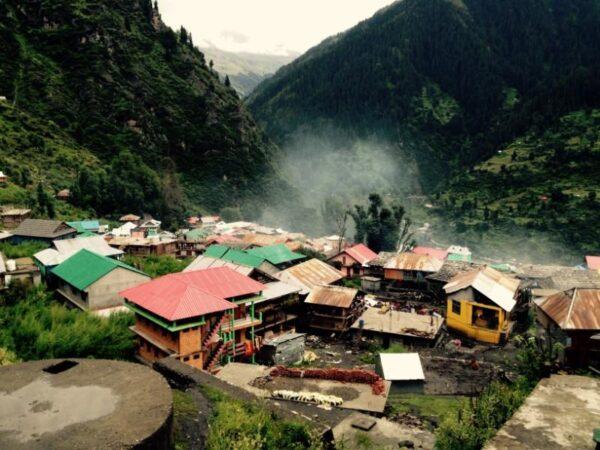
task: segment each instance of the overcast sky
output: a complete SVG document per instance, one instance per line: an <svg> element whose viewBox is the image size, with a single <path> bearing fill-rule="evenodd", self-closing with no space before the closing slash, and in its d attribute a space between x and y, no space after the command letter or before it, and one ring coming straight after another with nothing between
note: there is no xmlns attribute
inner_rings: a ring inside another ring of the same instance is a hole
<svg viewBox="0 0 600 450"><path fill-rule="evenodd" d="M284 54L288 52L302 53L331 35L345 30L371 16L379 9L393 2L392 0L158 0L159 10L165 23L176 30L182 25L191 32L196 45L212 45L224 50Z"/></svg>

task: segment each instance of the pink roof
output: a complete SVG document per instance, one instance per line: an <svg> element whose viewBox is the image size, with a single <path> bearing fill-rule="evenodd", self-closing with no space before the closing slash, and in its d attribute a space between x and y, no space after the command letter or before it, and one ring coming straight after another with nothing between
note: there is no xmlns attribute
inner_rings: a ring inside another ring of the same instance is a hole
<svg viewBox="0 0 600 450"><path fill-rule="evenodd" d="M430 256L440 260L445 260L448 255L448 251L443 249L434 248L421 246L416 246L418 247L413 248L412 253Z"/></svg>
<svg viewBox="0 0 600 450"><path fill-rule="evenodd" d="M600 270L600 256L586 256L586 261L587 265L590 270Z"/></svg>
<svg viewBox="0 0 600 450"><path fill-rule="evenodd" d="M344 250L347 254L361 264L366 264L378 257L378 255L370 249L364 244L360 243L353 246L349 247Z"/></svg>
<svg viewBox="0 0 600 450"><path fill-rule="evenodd" d="M227 267L215 267L202 270L172 274L168 275L120 292L121 296L149 311L168 320L174 321L203 315L235 308L235 304L225 299L261 292L265 286Z"/></svg>

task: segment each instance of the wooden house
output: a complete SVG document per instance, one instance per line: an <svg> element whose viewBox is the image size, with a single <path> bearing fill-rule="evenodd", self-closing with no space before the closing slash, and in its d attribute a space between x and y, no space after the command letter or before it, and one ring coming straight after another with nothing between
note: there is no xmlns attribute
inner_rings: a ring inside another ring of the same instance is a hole
<svg viewBox="0 0 600 450"><path fill-rule="evenodd" d="M133 256L167 255L175 257L177 250L177 240L175 239L156 237L155 238L139 237L116 236L108 240L108 244Z"/></svg>
<svg viewBox="0 0 600 450"><path fill-rule="evenodd" d="M577 367L586 367L592 362L596 364L600 363L600 340L592 338L600 332L600 289L571 289L535 301L537 319L550 337L565 346L565 359L568 364Z"/></svg>
<svg viewBox="0 0 600 450"><path fill-rule="evenodd" d="M262 323L255 313L255 301L261 298L264 285L227 267L216 267L207 269L167 275L121 292L126 304L135 314L135 325L130 329L138 336L138 356L149 363L169 356L200 369L212 372L221 362L251 358L260 347L253 330Z"/></svg>
<svg viewBox="0 0 600 450"><path fill-rule="evenodd" d="M444 290L444 286L455 277L460 274L473 271L474 270L483 267L482 265L463 261L445 261L442 266L437 272L430 274L425 277L427 282L428 290L435 295L438 300L445 301L446 298L446 294Z"/></svg>
<svg viewBox="0 0 600 450"><path fill-rule="evenodd" d="M74 305L84 310L97 311L118 308L123 305L123 299L118 295L120 291L147 281L151 278L142 272L117 260L100 255L86 249L82 249L54 268L52 272L57 284L57 292Z"/></svg>
<svg viewBox="0 0 600 450"><path fill-rule="evenodd" d="M485 267L455 276L444 288L447 295L447 304L446 319L447 327L469 337L486 343L499 344L504 342L508 339L512 324L509 319L510 314L517 302L518 290L520 281L489 267Z"/></svg>
<svg viewBox="0 0 600 450"><path fill-rule="evenodd" d="M307 326L316 331L328 333L342 333L348 330L362 311L362 300L359 296L359 291L355 289L338 286L317 286L311 290L305 301Z"/></svg>
<svg viewBox="0 0 600 450"><path fill-rule="evenodd" d="M279 281L264 282L265 288L262 293L262 298L255 301L255 312L261 320L261 324L255 328L255 333L264 338L271 338L290 331L295 331L297 319L300 312L300 303L299 294L301 289L295 286Z"/></svg>
<svg viewBox="0 0 600 450"><path fill-rule="evenodd" d="M334 256L328 259L328 262L344 273L346 277L350 278L364 275L365 271L365 266L378 257L378 255L363 244L358 244L345 248Z"/></svg>
<svg viewBox="0 0 600 450"><path fill-rule="evenodd" d="M427 255L420 255L412 253L401 253L394 256L387 261L384 266L384 277L388 282L392 282L401 286L412 287L426 287L426 276L436 272L443 266L443 261Z"/></svg>
<svg viewBox="0 0 600 450"><path fill-rule="evenodd" d="M300 294L304 296L308 294L315 288L319 286L330 285L338 282L344 278L344 274L328 264L318 259L314 258L296 265L275 274L276 278L289 284L299 287L301 290Z"/></svg>
<svg viewBox="0 0 600 450"><path fill-rule="evenodd" d="M14 229L18 227L22 222L30 217L31 213L31 209L15 208L7 208L0 213L0 219L2 223L2 227L6 229Z"/></svg>
<svg viewBox="0 0 600 450"><path fill-rule="evenodd" d="M55 240L74 238L77 234L77 230L63 222L55 220L35 219L28 218L23 221L12 233L11 241L16 244L26 241L36 241L43 242L49 245Z"/></svg>

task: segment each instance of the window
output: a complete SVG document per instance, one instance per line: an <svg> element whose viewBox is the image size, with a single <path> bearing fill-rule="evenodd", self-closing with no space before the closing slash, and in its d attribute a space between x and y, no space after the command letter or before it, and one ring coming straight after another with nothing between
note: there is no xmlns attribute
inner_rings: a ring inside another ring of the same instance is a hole
<svg viewBox="0 0 600 450"><path fill-rule="evenodd" d="M482 328L493 330L498 330L499 326L499 311L497 310L474 305L473 307L472 320L472 325Z"/></svg>
<svg viewBox="0 0 600 450"><path fill-rule="evenodd" d="M194 360L198 360L200 358L200 354L195 354L193 357Z"/></svg>
<svg viewBox="0 0 600 450"><path fill-rule="evenodd" d="M461 304L459 301L453 300L452 303L452 313L458 315L462 314L461 313Z"/></svg>
<svg viewBox="0 0 600 450"><path fill-rule="evenodd" d="M190 358L191 357L187 356L182 359L186 362L190 360Z"/></svg>

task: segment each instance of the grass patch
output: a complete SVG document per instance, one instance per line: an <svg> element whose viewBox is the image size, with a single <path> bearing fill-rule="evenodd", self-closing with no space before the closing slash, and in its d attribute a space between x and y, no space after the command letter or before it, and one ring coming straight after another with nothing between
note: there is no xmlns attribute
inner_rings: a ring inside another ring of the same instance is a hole
<svg viewBox="0 0 600 450"><path fill-rule="evenodd" d="M209 430L206 442L206 448L210 450L228 450L234 448L238 450L277 449L288 449L293 450L322 448L321 442L304 423L282 420L258 402L248 402L232 398L225 394L210 387L202 386L201 391L213 405L213 413L209 421Z"/></svg>
<svg viewBox="0 0 600 450"><path fill-rule="evenodd" d="M188 444L183 432L181 421L193 419L198 413L196 404L191 395L185 392L178 390L173 390L173 438L175 450L184 450L188 449Z"/></svg>
<svg viewBox="0 0 600 450"><path fill-rule="evenodd" d="M14 245L7 242L0 243L0 252L4 254L8 259L12 259L26 257L32 257L36 253L48 247L46 243L31 241L26 241L16 245Z"/></svg>
<svg viewBox="0 0 600 450"><path fill-rule="evenodd" d="M454 414L468 402L468 398L461 396L439 396L407 393L399 394L391 393L388 398L388 405L390 405L393 413L408 413L423 418L432 423L440 423L451 414Z"/></svg>
<svg viewBox="0 0 600 450"><path fill-rule="evenodd" d="M368 348L366 353L360 356L359 355L359 360L365 364L376 364L377 356L381 353L404 353L408 351L405 346L399 343L392 343L387 349L383 349L379 344L373 344Z"/></svg>

